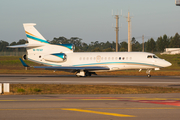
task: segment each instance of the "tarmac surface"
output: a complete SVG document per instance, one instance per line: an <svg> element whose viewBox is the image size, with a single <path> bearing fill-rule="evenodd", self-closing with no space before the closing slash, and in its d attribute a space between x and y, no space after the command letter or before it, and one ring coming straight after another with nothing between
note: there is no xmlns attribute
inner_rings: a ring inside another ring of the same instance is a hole
<svg viewBox="0 0 180 120"><path fill-rule="evenodd" d="M122 94L116 95L14 95L10 96L0 95L0 119L3 120L117 120L121 119L134 120L179 120L180 116L180 94L176 93L177 94L140 94L120 95Z"/></svg>
<svg viewBox="0 0 180 120"><path fill-rule="evenodd" d="M174 93L170 94L134 94L98 95L0 95L0 120L18 120L22 119L29 120L60 120L58 119L67 120L117 120L121 119L136 120L167 120L171 119L175 120L179 120L180 116L180 93ZM180 77L162 76L152 76L150 79L145 76L100 76L84 77L78 78L74 76L69 76L61 75L63 76L51 75L5 75L0 75L0 83L7 83L14 84L21 83L40 84L44 83L45 84L92 84L123 85L150 86L173 87L180 88Z"/></svg>
<svg viewBox="0 0 180 120"><path fill-rule="evenodd" d="M1 74L0 77L0 83L11 83L16 84L20 83L33 84L89 84L93 85L97 84L110 85L124 85L143 86L152 86L169 87L180 88L180 76L153 76L150 78L145 77L147 76L101 76L83 77L78 77L71 75L72 76L62 75L24 75L6 74Z"/></svg>

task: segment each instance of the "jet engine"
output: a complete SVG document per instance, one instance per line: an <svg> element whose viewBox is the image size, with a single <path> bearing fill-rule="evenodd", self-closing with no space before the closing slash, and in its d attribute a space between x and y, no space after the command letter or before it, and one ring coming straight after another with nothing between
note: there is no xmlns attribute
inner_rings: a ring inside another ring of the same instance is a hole
<svg viewBox="0 0 180 120"><path fill-rule="evenodd" d="M23 60L27 60L27 58L28 58L26 54L25 53L22 57Z"/></svg>
<svg viewBox="0 0 180 120"><path fill-rule="evenodd" d="M66 61L67 57L65 53L53 53L55 54L45 55L44 58L45 61L53 62L57 62L57 63Z"/></svg>

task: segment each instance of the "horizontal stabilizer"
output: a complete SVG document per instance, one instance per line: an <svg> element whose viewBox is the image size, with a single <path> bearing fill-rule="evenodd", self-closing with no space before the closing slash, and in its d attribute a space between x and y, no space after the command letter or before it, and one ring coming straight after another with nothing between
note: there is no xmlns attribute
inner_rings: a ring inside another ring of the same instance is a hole
<svg viewBox="0 0 180 120"><path fill-rule="evenodd" d="M41 44L21 44L23 45L18 45L8 46L6 47L13 48L30 48L44 46Z"/></svg>

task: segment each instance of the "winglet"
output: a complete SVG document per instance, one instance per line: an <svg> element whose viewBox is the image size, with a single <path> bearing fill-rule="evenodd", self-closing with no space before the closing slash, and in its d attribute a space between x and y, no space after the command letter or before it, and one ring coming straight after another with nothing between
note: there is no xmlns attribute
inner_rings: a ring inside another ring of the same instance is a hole
<svg viewBox="0 0 180 120"><path fill-rule="evenodd" d="M30 67L20 58L19 58L21 62L24 67Z"/></svg>

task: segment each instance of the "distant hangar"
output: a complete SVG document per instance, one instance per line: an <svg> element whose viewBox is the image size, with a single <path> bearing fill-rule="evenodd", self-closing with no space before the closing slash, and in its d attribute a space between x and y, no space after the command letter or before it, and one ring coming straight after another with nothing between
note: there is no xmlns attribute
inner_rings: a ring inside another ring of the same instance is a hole
<svg viewBox="0 0 180 120"><path fill-rule="evenodd" d="M180 6L180 0L175 0L175 2L176 6Z"/></svg>
<svg viewBox="0 0 180 120"><path fill-rule="evenodd" d="M165 51L162 53L160 53L161 55L166 54L172 54L172 55L176 54L180 54L180 48L165 48Z"/></svg>

